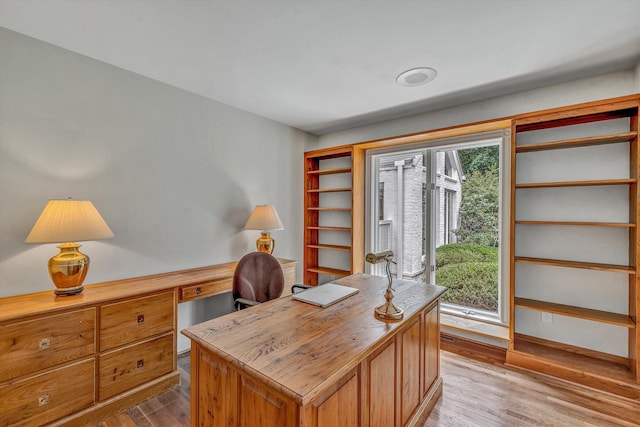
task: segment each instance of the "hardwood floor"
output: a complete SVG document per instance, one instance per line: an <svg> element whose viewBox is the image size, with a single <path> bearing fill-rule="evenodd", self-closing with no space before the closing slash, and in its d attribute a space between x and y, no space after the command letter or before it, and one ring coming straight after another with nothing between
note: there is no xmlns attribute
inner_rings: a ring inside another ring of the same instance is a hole
<svg viewBox="0 0 640 427"><path fill-rule="evenodd" d="M441 354L441 373L444 380L443 396L438 402L423 427L520 427L537 426L572 427L640 427L640 404L604 395L541 375L515 370L470 359L443 350ZM107 427L180 427L189 425L189 356L180 356L178 365L181 375L181 385L134 408L123 414L98 422L94 426Z"/></svg>

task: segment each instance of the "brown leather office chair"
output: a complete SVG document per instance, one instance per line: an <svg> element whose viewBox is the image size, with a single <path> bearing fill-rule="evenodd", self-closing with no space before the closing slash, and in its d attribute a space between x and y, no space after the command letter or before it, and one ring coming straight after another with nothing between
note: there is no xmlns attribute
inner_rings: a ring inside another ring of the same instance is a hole
<svg viewBox="0 0 640 427"><path fill-rule="evenodd" d="M232 291L235 309L237 310L256 305L280 297L284 287L284 273L279 261L273 256L267 253L261 252L252 252L242 257L238 263L234 272Z"/></svg>

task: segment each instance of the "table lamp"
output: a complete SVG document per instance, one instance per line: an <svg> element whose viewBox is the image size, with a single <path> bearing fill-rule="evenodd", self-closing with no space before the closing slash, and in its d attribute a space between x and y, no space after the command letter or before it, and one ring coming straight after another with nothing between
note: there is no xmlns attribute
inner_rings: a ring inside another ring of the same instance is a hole
<svg viewBox="0 0 640 427"><path fill-rule="evenodd" d="M393 257L393 252L389 250L375 253L368 253L365 258L368 263L377 264L382 262L386 262L386 272L388 280L388 286L385 292L386 303L374 309L374 313L377 318L384 320L403 320L404 310L395 306L392 301L393 297L392 279L390 267Z"/></svg>
<svg viewBox="0 0 640 427"><path fill-rule="evenodd" d="M258 251L272 254L275 245L275 241L270 235L270 230L284 230L284 227L275 208L271 205L257 205L254 209L245 226L244 229L255 230L262 230L261 235L256 242L256 247Z"/></svg>
<svg viewBox="0 0 640 427"><path fill-rule="evenodd" d="M49 260L48 267L50 276L56 287L54 293L59 296L77 295L83 291L83 282L88 271L90 261L89 257L77 249L81 246L74 242L93 240L99 240L114 237L113 233L91 202L67 199L65 200L49 200L37 221L26 239L26 243L54 243L67 242L59 245L60 252Z"/></svg>

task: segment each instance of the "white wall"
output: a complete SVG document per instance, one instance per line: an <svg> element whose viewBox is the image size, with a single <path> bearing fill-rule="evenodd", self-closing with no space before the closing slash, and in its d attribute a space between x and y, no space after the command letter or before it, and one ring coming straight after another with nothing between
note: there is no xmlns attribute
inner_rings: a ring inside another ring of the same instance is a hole
<svg viewBox="0 0 640 427"><path fill-rule="evenodd" d="M30 245L23 242L48 199L69 197L91 200L115 233L115 239L84 243L82 250L92 258L86 284L239 260L244 253L254 250L258 232L241 230L255 204L275 204L286 230L272 233L276 241L275 256L302 261L303 157L305 142L316 138L309 134L4 29L0 29L0 297L53 289L46 267L48 258L58 252L54 245ZM199 309L181 308L180 317L184 325Z"/></svg>

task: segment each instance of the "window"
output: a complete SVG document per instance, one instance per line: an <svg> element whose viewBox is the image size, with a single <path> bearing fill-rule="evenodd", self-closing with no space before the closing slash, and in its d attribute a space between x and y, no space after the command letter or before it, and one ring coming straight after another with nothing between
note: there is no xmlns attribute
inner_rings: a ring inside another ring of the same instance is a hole
<svg viewBox="0 0 640 427"><path fill-rule="evenodd" d="M442 140L418 146L376 150L367 153L368 187L378 190L368 198L377 202L368 204L366 245L374 250L392 249L396 263L394 277L437 284L448 287L449 291L442 296L443 311L490 322L506 323L508 308L508 274L500 266L508 266L508 244L501 244L503 238L508 243L508 230L501 230L502 217L508 208L501 198L503 181L501 146L506 145L508 138L501 136L453 141ZM372 274L383 274L374 266L367 266Z"/></svg>
<svg viewBox="0 0 640 427"><path fill-rule="evenodd" d="M384 220L384 182L379 182L378 191L378 202L379 220Z"/></svg>
<svg viewBox="0 0 640 427"><path fill-rule="evenodd" d="M443 230L444 244L456 243L455 233L456 227L457 210L458 208L456 202L456 192L451 190L445 189L444 192L444 223Z"/></svg>

